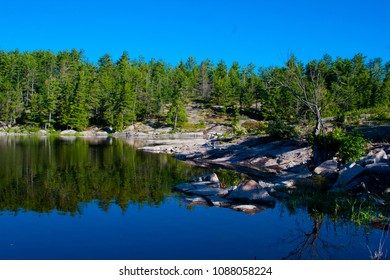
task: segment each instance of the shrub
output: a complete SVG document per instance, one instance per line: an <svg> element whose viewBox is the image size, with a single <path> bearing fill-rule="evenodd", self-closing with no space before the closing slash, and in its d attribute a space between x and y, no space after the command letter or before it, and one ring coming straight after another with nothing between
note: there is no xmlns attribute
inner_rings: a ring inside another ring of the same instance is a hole
<svg viewBox="0 0 390 280"><path fill-rule="evenodd" d="M260 123L258 121L252 120L248 120L244 122L243 122L241 126L247 130L249 134L250 133L254 133L257 132L260 126Z"/></svg>
<svg viewBox="0 0 390 280"><path fill-rule="evenodd" d="M246 134L247 132L247 130L243 127L237 124L238 125L233 125L232 128L233 126L233 131L234 135L238 136L242 136Z"/></svg>
<svg viewBox="0 0 390 280"><path fill-rule="evenodd" d="M268 124L267 132L273 139L278 140L285 139L289 139L298 136L298 131L296 127L288 124L285 122L279 119L273 121L270 121Z"/></svg>
<svg viewBox="0 0 390 280"><path fill-rule="evenodd" d="M328 157L335 155L339 158L341 162L357 161L366 152L367 140L360 134L356 132L347 133L346 131L339 128L335 128L334 130L326 135L327 151Z"/></svg>

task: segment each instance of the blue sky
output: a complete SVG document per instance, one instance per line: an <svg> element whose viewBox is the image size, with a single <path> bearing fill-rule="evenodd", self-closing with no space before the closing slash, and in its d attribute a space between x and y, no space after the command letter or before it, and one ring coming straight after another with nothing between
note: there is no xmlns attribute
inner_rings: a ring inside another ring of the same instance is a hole
<svg viewBox="0 0 390 280"><path fill-rule="evenodd" d="M352 58L356 53L362 53L369 58L380 57L385 61L390 61L390 1L386 0L355 1L347 0L310 1L306 0L241 0L237 1L205 0L194 1L164 0L129 1L121 0L70 0L66 1L44 0L0 0L0 49L8 51L17 49L21 51L44 50L58 51L72 48L83 49L87 58L94 63L106 53L110 53L115 61L125 49L133 59L142 56L148 61L152 58L161 59L175 65L181 59L185 60L190 56L194 56L198 62L209 57L214 63L222 59L229 64L237 60L241 65L253 62L256 66L282 65L289 55L293 53L304 62L314 59L319 59L327 53L334 57Z"/></svg>

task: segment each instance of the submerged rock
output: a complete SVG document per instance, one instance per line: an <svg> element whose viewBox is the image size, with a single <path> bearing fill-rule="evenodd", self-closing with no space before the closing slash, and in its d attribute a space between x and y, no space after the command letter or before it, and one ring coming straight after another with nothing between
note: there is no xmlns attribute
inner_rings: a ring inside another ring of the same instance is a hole
<svg viewBox="0 0 390 280"><path fill-rule="evenodd" d="M192 204L203 205L207 205L208 203L205 198L197 196L187 196L189 197L185 197L185 201L190 202Z"/></svg>
<svg viewBox="0 0 390 280"><path fill-rule="evenodd" d="M239 211L244 212L248 214L254 214L258 213L267 209L266 207L262 207L254 205L235 205L230 208L236 211Z"/></svg>

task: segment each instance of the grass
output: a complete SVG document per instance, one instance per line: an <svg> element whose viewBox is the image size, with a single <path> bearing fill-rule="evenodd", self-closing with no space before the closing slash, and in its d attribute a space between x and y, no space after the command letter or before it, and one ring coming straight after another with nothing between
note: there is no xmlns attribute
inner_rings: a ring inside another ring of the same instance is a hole
<svg viewBox="0 0 390 280"><path fill-rule="evenodd" d="M334 221L342 220L352 222L358 226L367 227L373 222L383 222L385 223L389 221L388 213L390 209L388 203L384 206L380 206L368 198L357 198L345 193L332 193L326 192L326 186L318 186L319 181L308 187L303 186L299 186L289 194L289 196L284 202L286 207L291 213L295 213L298 208L306 208L310 214L322 214L327 215Z"/></svg>

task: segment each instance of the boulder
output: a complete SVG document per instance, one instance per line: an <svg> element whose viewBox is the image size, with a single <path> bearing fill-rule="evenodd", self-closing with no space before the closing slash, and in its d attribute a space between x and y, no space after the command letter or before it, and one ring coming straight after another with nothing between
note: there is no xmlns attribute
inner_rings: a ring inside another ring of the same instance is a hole
<svg viewBox="0 0 390 280"><path fill-rule="evenodd" d="M61 135L73 135L77 133L77 131L73 130L63 130L65 131L61 131L60 134Z"/></svg>
<svg viewBox="0 0 390 280"><path fill-rule="evenodd" d="M357 193L355 192L367 191L367 185L370 185L372 180L370 177L366 176L359 176L357 177L344 186L343 185L343 189L344 191L353 192Z"/></svg>
<svg viewBox="0 0 390 280"><path fill-rule="evenodd" d="M204 175L203 175L189 179L189 182L202 182L207 181L212 182L219 183L219 180L217 174L213 173L209 173Z"/></svg>
<svg viewBox="0 0 390 280"><path fill-rule="evenodd" d="M96 131L96 136L102 136L107 137L108 136L108 132L104 131L98 131L97 133Z"/></svg>
<svg viewBox="0 0 390 280"><path fill-rule="evenodd" d="M267 202L274 201L273 199L264 188L261 187L257 182L253 180L248 180L250 181L245 181L239 185L236 189L230 192L225 198L230 200L237 201L248 201Z"/></svg>
<svg viewBox="0 0 390 280"><path fill-rule="evenodd" d="M262 181L259 181L258 183L260 187L267 191L269 193L274 191L275 184L274 183L270 183Z"/></svg>
<svg viewBox="0 0 390 280"><path fill-rule="evenodd" d="M239 184L237 188L239 188L244 191L248 191L257 189L261 188L261 187L258 182L257 182L253 180L246 180Z"/></svg>
<svg viewBox="0 0 390 280"><path fill-rule="evenodd" d="M293 173L289 172L284 174L280 174L277 179L273 181L274 187L275 189L280 188L294 188L297 182L301 182L304 179L311 178L312 174L309 170L305 168L299 173Z"/></svg>
<svg viewBox="0 0 390 280"><path fill-rule="evenodd" d="M380 150L374 154L375 153L371 152L365 157L356 163L364 167L369 164L381 163L385 163L388 161L388 157L386 153L382 148L381 150Z"/></svg>
<svg viewBox="0 0 390 280"><path fill-rule="evenodd" d="M338 178L336 182L333 186L335 188L341 188L344 186L345 186L353 180L364 171L364 168L359 165L356 165L351 168L346 168L340 171L339 177Z"/></svg>
<svg viewBox="0 0 390 280"><path fill-rule="evenodd" d="M338 169L338 164L336 160L328 160L322 163L314 169L314 173L318 175L320 175L324 177L331 177L338 173L337 171Z"/></svg>
<svg viewBox="0 0 390 280"><path fill-rule="evenodd" d="M125 130L126 131L134 131L135 130L135 126L133 125L128 126Z"/></svg>

